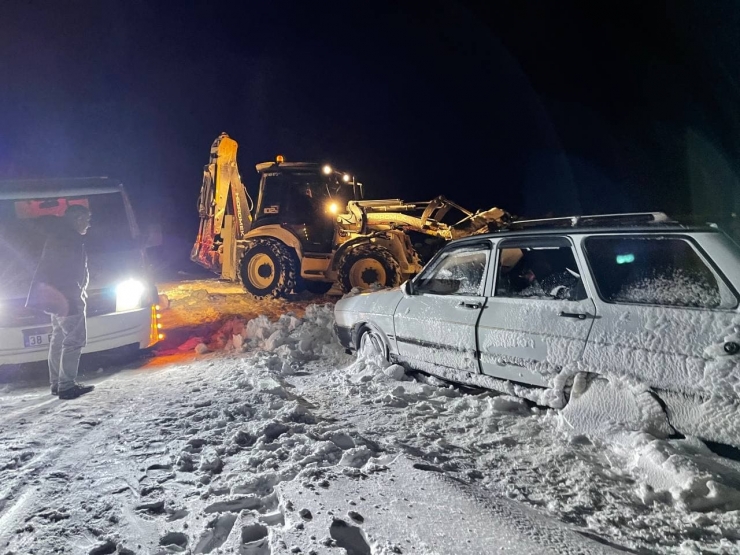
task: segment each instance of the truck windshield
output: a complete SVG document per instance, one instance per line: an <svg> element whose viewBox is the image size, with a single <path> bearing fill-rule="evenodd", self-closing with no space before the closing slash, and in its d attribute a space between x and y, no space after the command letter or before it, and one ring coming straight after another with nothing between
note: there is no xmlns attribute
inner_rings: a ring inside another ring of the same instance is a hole
<svg viewBox="0 0 740 555"><path fill-rule="evenodd" d="M0 260L4 261L0 269L0 297L16 296L25 293L37 264L47 236L58 231L59 226L66 225L62 218L68 206L78 204L88 207L92 214L91 227L85 236L85 245L89 255L127 251L136 248L136 244L122 194L115 192L110 193L51 198L0 199Z"/></svg>
<svg viewBox="0 0 740 555"><path fill-rule="evenodd" d="M280 215L282 219L305 219L308 214L316 214L325 212L325 203L329 200L336 201L343 209L347 201L355 197L351 186L331 177L328 177L315 172L284 172L282 173L266 173L264 177L259 209L259 216L276 216Z"/></svg>

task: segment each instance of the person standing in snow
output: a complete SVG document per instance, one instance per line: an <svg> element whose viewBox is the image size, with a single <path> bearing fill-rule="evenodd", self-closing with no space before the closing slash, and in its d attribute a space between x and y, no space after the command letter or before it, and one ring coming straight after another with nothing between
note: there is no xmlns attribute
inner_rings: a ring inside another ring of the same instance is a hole
<svg viewBox="0 0 740 555"><path fill-rule="evenodd" d="M52 332L50 340L48 362L51 387L51 393L62 399L73 399L93 390L95 386L87 386L76 382L81 352L87 341L86 318L86 290L89 278L85 248L83 238L90 226L91 212L84 205L70 205L61 219L59 229L48 236L28 295L27 306L40 309L51 315Z"/></svg>

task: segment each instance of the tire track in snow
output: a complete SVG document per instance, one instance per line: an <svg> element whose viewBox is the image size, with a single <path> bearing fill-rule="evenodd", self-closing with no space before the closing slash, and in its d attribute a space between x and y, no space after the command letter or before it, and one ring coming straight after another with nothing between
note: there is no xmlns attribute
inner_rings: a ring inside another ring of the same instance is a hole
<svg viewBox="0 0 740 555"><path fill-rule="evenodd" d="M108 412L100 409L100 402L94 402L91 412L89 398L63 402L55 398L47 399L40 395L39 402L12 412L9 419L4 418L0 428L0 444L7 455L13 451L29 455L20 465L16 464L14 468L6 468L1 474L3 487L0 491L0 547L9 545L31 527L28 523L35 513L44 511L55 500L54 492L57 482L65 480L68 473L60 470L66 462L72 471L79 466L79 447L90 434L107 434L105 429L95 430L97 424ZM26 546L25 542L21 539L19 546ZM75 459L78 464L68 464Z"/></svg>

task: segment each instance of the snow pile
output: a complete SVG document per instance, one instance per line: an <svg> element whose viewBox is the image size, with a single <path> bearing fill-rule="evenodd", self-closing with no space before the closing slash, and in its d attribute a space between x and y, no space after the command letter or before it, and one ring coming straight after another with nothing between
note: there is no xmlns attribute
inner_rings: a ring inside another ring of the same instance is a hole
<svg viewBox="0 0 740 555"><path fill-rule="evenodd" d="M480 386L505 391L504 395L484 393L472 412L470 399L448 383L432 377L410 377L402 366L388 363L378 353L366 352L354 360L344 354L332 331L333 319L330 305L309 306L303 319L288 314L272 322L262 317L246 322L242 350L255 352L255 367L282 376L294 374L309 362L320 363L321 368L332 367L330 378L335 390L348 397L368 397L368 401L377 405L431 416L449 412L463 412L483 430L497 428L496 418L503 413L520 416L540 413L537 408L533 414L522 397L541 403L558 404L564 381L571 376L564 370L554 381L555 387L543 390L524 387L479 375ZM628 444L636 459L629 468L640 477L637 494L646 502L658 499L684 510L735 510L737 490L730 473L716 475L683 463L692 457L679 455L686 447L674 448L675 442L660 442L672 433L661 407L640 383L628 376L617 377L608 382L601 380L583 382L584 375L576 372L571 402L563 413L570 425L565 435L579 437L585 435L609 445L616 445L615 452L623 455L625 437L634 437L630 430L641 429L642 444ZM721 349L724 342L738 340L739 325L727 330L720 343L707 350L707 355L724 353L718 360L719 369L707 368L716 390L726 387L728 392L735 394L737 365L735 356L729 356ZM252 386L279 395L276 383L250 369ZM724 432L737 428L737 419L723 423ZM561 429L561 413L556 413L556 426ZM606 398L611 404L607 411L602 404ZM453 371L446 378L455 380ZM715 414L712 421L719 422Z"/></svg>
<svg viewBox="0 0 740 555"><path fill-rule="evenodd" d="M209 350L221 350L238 353L258 353L261 365L284 374L291 374L303 363L320 358L331 364L339 364L349 360L337 340L334 332L333 304L306 306L305 316L301 319L291 312L282 315L275 320L271 320L265 315L246 321L237 318L228 321L216 332L209 342Z"/></svg>

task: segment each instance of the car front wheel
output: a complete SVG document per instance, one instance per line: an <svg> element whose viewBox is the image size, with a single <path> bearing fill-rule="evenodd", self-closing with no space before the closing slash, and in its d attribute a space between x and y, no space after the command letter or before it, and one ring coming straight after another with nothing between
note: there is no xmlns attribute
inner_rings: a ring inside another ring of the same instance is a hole
<svg viewBox="0 0 740 555"><path fill-rule="evenodd" d="M368 327L364 327L360 333L357 350L358 358L366 359L378 362L389 362L388 353L385 342L381 335L376 331Z"/></svg>

